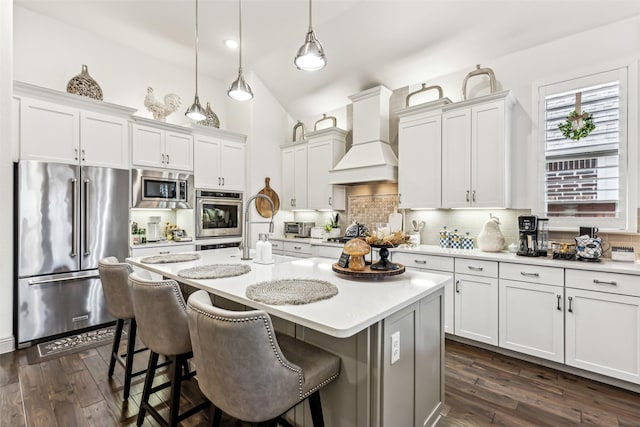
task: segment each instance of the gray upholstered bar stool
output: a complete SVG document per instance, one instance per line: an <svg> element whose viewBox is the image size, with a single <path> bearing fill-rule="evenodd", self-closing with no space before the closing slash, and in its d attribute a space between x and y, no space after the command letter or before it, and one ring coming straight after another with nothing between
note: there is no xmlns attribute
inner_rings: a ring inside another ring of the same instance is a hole
<svg viewBox="0 0 640 427"><path fill-rule="evenodd" d="M340 371L340 358L312 345L284 335L276 337L270 317L266 312L260 310L239 312L226 310L212 306L209 293L199 290L189 297L187 310L195 363L198 368L198 382L201 390L215 406L212 426L219 426L222 411L240 420L258 425L291 425L281 416L308 397L314 427L324 426L319 390L338 376Z"/></svg>
<svg viewBox="0 0 640 427"><path fill-rule="evenodd" d="M142 341L151 351L147 373L137 421L138 426L142 425L147 411L160 424L166 426L177 426L180 421L209 406L209 402L205 401L179 414L180 392L183 381L195 375L195 371L189 372L188 361L193 355L189 333L185 302L177 282L173 280L153 280L147 271L133 272L129 277L129 284L140 337ZM169 413L168 420L165 420L149 402L150 394L170 386ZM165 356L170 362L170 381L154 387L153 383L160 355Z"/></svg>
<svg viewBox="0 0 640 427"><path fill-rule="evenodd" d="M124 368L125 372L123 398L126 402L130 394L130 387L132 378L145 373L147 369L133 372L134 354L147 350L146 348L135 349L137 327L128 284L128 276L133 270L129 264L119 262L115 256L99 260L99 273L108 310L111 315L116 318L116 329L110 359L107 377L112 378L116 362ZM129 321L127 348L126 353L120 355L119 348L125 321Z"/></svg>

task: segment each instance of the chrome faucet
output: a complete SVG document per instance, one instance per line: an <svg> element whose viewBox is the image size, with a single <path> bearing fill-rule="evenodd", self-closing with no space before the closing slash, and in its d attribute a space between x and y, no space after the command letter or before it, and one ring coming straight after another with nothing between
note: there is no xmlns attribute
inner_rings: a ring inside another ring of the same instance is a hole
<svg viewBox="0 0 640 427"><path fill-rule="evenodd" d="M242 260L251 260L250 253L249 237L250 233L249 209L251 202L257 198L263 198L267 200L271 206L272 213L269 225L269 233L274 233L274 227L273 218L275 215L275 207L272 199L267 196L263 194L257 194L250 197L247 201L244 218L244 223L242 241Z"/></svg>

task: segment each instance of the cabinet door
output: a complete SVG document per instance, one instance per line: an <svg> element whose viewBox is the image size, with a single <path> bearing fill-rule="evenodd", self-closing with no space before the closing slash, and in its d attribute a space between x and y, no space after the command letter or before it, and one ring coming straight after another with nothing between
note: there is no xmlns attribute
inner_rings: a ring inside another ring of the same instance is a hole
<svg viewBox="0 0 640 427"><path fill-rule="evenodd" d="M398 149L399 153L398 186L400 197L399 208L437 208L441 207L442 135L442 116L438 114L425 118L401 123L399 130L399 142Z"/></svg>
<svg viewBox="0 0 640 427"><path fill-rule="evenodd" d="M454 303L455 309L455 318L454 322L455 334L460 336L498 346L498 279L485 277L460 274L455 274L454 283L455 299Z"/></svg>
<svg viewBox="0 0 640 427"><path fill-rule="evenodd" d="M471 192L472 205L479 208L506 207L506 176L507 148L505 142L505 110L504 101L497 101L482 105L474 106L472 110L471 152L471 163L472 183Z"/></svg>
<svg viewBox="0 0 640 427"><path fill-rule="evenodd" d="M79 112L75 109L55 104L26 98L22 98L20 113L20 159L56 162L61 163L78 164L80 152Z"/></svg>
<svg viewBox="0 0 640 427"><path fill-rule="evenodd" d="M221 171L222 183L224 189L230 190L245 191L245 145L225 141L222 143L221 150L221 162L220 167Z"/></svg>
<svg viewBox="0 0 640 427"><path fill-rule="evenodd" d="M200 136L196 136L194 143L194 185L196 188L211 189L216 189L220 188L222 184L220 166L220 148L222 144L221 140L214 138Z"/></svg>
<svg viewBox="0 0 640 427"><path fill-rule="evenodd" d="M282 150L282 174L283 178L282 189L282 195L281 203L284 210L290 210L294 207L295 189L295 154L293 146Z"/></svg>
<svg viewBox="0 0 640 427"><path fill-rule="evenodd" d="M132 164L138 166L147 166L160 168L164 167L164 139L165 135L163 130L147 126L133 125L132 155Z"/></svg>
<svg viewBox="0 0 640 427"><path fill-rule="evenodd" d="M332 149L332 142L329 140L310 144L308 147L308 157L313 160L308 163L308 207L311 209L326 209L330 207L332 192L332 187L329 183L329 170L333 168Z"/></svg>
<svg viewBox="0 0 640 427"><path fill-rule="evenodd" d="M166 168L190 171L193 171L193 137L192 135L167 131L165 137L165 148L164 152L165 156L165 166Z"/></svg>
<svg viewBox="0 0 640 427"><path fill-rule="evenodd" d="M566 364L635 383L640 383L640 298L622 295L566 288Z"/></svg>
<svg viewBox="0 0 640 427"><path fill-rule="evenodd" d="M462 109L444 113L442 119L442 208L469 207L471 199L471 109Z"/></svg>
<svg viewBox="0 0 640 427"><path fill-rule="evenodd" d="M454 317L455 310L454 305L455 293L455 289L454 282L455 281L451 280L446 283L444 291L444 330L446 333L455 334L455 315ZM442 274L441 271L437 273Z"/></svg>
<svg viewBox="0 0 640 427"><path fill-rule="evenodd" d="M294 208L299 209L306 209L308 205L307 190L308 180L307 151L307 146L303 145L295 148L294 151L295 164L294 177Z"/></svg>
<svg viewBox="0 0 640 427"><path fill-rule="evenodd" d="M500 279L499 284L499 345L504 348L563 363L564 359L564 326L563 287Z"/></svg>
<svg viewBox="0 0 640 427"><path fill-rule="evenodd" d="M81 160L84 165L125 169L129 169L129 153L128 120L92 112L80 111L80 120Z"/></svg>

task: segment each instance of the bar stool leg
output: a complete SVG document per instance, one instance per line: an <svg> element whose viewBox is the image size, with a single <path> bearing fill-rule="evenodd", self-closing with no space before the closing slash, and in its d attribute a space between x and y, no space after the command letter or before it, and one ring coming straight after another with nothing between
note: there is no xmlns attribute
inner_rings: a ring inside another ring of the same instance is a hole
<svg viewBox="0 0 640 427"><path fill-rule="evenodd" d="M124 399L126 401L130 394L130 388L132 376L134 353L135 355L135 342L136 338L137 326L135 318L129 320L128 340L127 345L127 351L125 367Z"/></svg>
<svg viewBox="0 0 640 427"><path fill-rule="evenodd" d="M170 391L169 416L169 426L173 427L178 425L179 418L179 412L180 394L182 379L182 370L186 360L182 355L180 355L169 357L172 361L170 369L171 382Z"/></svg>
<svg viewBox="0 0 640 427"><path fill-rule="evenodd" d="M310 409L312 417L313 427L324 427L324 423L321 403L319 389L309 396L308 400L309 400Z"/></svg>
<svg viewBox="0 0 640 427"><path fill-rule="evenodd" d="M109 365L108 374L109 379L113 376L115 364L118 357L120 341L121 341L122 332L124 324L124 319L117 319L116 323L116 327L111 354Z"/></svg>
<svg viewBox="0 0 640 427"><path fill-rule="evenodd" d="M143 424L149 399L158 362L159 353L151 352L150 356L149 363L142 396L137 420L136 425L140 426Z"/></svg>
<svg viewBox="0 0 640 427"><path fill-rule="evenodd" d="M211 427L220 427L221 423L222 411L218 407L214 407L213 410L213 414L212 418Z"/></svg>

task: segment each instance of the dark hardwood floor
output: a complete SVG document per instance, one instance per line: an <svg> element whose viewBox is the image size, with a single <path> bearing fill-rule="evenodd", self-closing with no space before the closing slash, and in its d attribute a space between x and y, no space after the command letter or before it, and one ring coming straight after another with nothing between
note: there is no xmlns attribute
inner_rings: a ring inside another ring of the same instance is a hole
<svg viewBox="0 0 640 427"><path fill-rule="evenodd" d="M506 426L640 426L640 395L596 382L452 341L446 341L446 398L440 426L483 426L492 424ZM128 404L122 404L122 370L118 366L114 376L110 381L106 375L110 346L105 345L31 365L28 349L0 355L0 427L39 426L53 427L90 426L134 426L142 389L142 377L135 378ZM210 413L202 412L184 421L183 426L208 426ZM202 398L194 383L183 392L183 403L195 402ZM168 398L168 390L154 396L154 404L161 409L167 407L163 400ZM244 424L226 418L224 425L236 427ZM136 368L144 366L146 361L144 356L137 359ZM157 426L156 422L147 417L144 426Z"/></svg>

